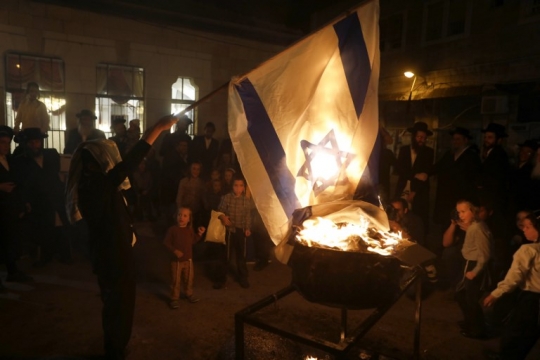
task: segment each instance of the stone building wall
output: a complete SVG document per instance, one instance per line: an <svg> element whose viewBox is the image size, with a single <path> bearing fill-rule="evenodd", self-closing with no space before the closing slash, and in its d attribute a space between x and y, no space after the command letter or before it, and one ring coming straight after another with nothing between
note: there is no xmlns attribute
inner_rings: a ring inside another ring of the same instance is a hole
<svg viewBox="0 0 540 360"><path fill-rule="evenodd" d="M281 50L280 46L186 29L154 25L133 20L23 0L1 0L0 5L0 66L1 113L5 115L5 52L15 52L37 56L60 57L65 63L66 119L68 129L76 126L76 113L84 108L94 109L96 90L96 65L103 63L138 66L145 69L145 115L147 124L151 124L159 117L170 112L171 86L179 76L192 78L199 89L199 99L227 81L233 76L245 73ZM214 121L218 128L216 136L222 138L226 136L227 92L223 91L198 108L198 128L195 132L201 131L206 121Z"/></svg>

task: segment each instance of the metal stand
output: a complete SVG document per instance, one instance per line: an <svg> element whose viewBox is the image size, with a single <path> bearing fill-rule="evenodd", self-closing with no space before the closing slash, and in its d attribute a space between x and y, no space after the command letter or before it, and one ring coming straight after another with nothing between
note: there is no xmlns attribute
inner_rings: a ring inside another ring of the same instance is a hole
<svg viewBox="0 0 540 360"><path fill-rule="evenodd" d="M391 301L381 305L377 308L355 329L348 336L347 327L347 309L341 308L341 331L339 344L306 334L294 333L279 328L273 325L251 316L256 312L264 308L282 298L297 290L291 285L243 309L235 314L235 341L236 359L242 360L245 358L244 335L244 325L247 324L262 330L278 335L282 337L326 352L336 357L336 359L344 359L351 349L384 315L401 297L406 291L415 281L417 282L416 295L415 327L414 348L414 359L420 359L420 333L421 311L421 278L422 270L417 268L404 285L400 293Z"/></svg>

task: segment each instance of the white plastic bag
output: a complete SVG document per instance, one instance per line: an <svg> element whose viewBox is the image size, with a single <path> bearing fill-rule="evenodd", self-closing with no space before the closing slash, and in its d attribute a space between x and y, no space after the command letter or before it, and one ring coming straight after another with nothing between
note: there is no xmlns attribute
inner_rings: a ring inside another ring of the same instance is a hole
<svg viewBox="0 0 540 360"><path fill-rule="evenodd" d="M208 225L206 232L206 236L205 241L207 242L211 242L225 244L226 232L226 228L218 217L225 214L223 213L212 210L211 214L211 218Z"/></svg>

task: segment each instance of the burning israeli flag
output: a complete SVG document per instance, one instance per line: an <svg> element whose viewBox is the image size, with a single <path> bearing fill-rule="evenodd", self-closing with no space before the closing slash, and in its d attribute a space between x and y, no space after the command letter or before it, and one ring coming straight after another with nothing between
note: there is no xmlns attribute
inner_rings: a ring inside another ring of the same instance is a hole
<svg viewBox="0 0 540 360"><path fill-rule="evenodd" d="M277 244L283 239L289 229L289 219L295 209L341 199L351 199L355 193L361 195L362 200L377 203L376 188L378 180L378 128L379 33L378 29L379 9L378 1L372 1L361 6L347 16L322 29L292 46L244 76L233 80L229 86L229 132L240 163L256 205L273 240Z"/></svg>

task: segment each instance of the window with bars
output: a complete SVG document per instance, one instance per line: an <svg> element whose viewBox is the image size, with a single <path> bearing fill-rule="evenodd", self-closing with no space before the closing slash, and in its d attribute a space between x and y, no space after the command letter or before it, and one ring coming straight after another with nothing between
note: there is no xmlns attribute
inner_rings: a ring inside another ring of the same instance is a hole
<svg viewBox="0 0 540 360"><path fill-rule="evenodd" d="M27 55L18 53L7 53L5 59L6 99L6 125L13 127L19 106L26 95L25 91L29 82L36 82L40 88L40 100L46 105L50 119L50 129L48 132L48 137L44 142L45 148L55 148L61 153L64 147L66 126L65 111L66 105L65 92L64 61L58 58Z"/></svg>
<svg viewBox="0 0 540 360"><path fill-rule="evenodd" d="M144 129L144 69L140 67L122 65L104 64L98 64L96 71L96 107L95 112L98 117L96 127L105 132L108 137L112 136L111 131L112 120L119 117L126 119L126 126L128 121L139 118L141 129Z"/></svg>
<svg viewBox="0 0 540 360"><path fill-rule="evenodd" d="M198 87L194 83L192 79L185 77L178 77L177 81L172 84L172 88L171 113L178 113L197 101L198 97ZM194 133L194 126L197 122L195 108L185 114L194 122L188 128L187 134L193 137ZM175 131L176 124L171 130L171 133Z"/></svg>

